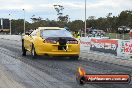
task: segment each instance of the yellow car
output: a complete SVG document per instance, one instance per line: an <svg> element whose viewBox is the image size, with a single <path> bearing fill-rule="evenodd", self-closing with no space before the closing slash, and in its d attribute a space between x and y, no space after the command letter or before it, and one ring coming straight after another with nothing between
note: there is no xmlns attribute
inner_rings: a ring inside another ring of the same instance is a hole
<svg viewBox="0 0 132 88"><path fill-rule="evenodd" d="M55 56L59 56L70 57L72 59L77 59L79 58L80 50L80 45L79 41L74 38L70 32L63 28L55 27L39 27L38 29L34 30L31 34L23 36L22 41L22 51L24 56L26 56L26 52L29 51L34 59L37 56L42 55Z"/></svg>

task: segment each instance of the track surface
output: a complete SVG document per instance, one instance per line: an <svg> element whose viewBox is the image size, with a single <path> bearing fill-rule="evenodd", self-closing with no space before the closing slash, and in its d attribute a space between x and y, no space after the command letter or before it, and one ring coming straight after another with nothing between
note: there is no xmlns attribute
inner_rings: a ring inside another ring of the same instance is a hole
<svg viewBox="0 0 132 88"><path fill-rule="evenodd" d="M0 39L0 55L1 59L0 60L0 64L2 64L7 69L9 74L17 81L22 84L27 88L132 88L132 82L129 84L87 84L83 86L81 86L76 83L75 76L76 72L78 67L81 66L86 69L87 72L90 73L98 74L103 73L103 74L108 73L116 73L116 74L120 73L124 74L128 74L132 75L132 68L130 67L120 66L118 65L101 62L100 61L88 60L80 58L78 61L74 60L70 60L66 58L62 58L44 57L40 57L36 59L32 59L29 53L28 54L25 58L21 54L21 42L17 41L6 40Z"/></svg>

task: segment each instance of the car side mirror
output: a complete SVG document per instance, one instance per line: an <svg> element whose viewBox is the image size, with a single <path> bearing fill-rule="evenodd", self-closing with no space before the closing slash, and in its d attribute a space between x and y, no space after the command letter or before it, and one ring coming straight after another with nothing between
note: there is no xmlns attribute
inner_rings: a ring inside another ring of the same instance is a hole
<svg viewBox="0 0 132 88"><path fill-rule="evenodd" d="M26 34L25 32L25 35L29 35L31 34L27 32Z"/></svg>

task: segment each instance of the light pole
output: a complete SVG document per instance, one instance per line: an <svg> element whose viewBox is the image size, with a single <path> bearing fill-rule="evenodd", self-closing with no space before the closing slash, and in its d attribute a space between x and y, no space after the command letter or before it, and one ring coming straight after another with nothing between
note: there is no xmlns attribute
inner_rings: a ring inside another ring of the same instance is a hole
<svg viewBox="0 0 132 88"><path fill-rule="evenodd" d="M85 1L85 38L87 36L86 33L87 26L86 25L86 0Z"/></svg>
<svg viewBox="0 0 132 88"><path fill-rule="evenodd" d="M23 9L24 13L24 35L25 33L25 9Z"/></svg>
<svg viewBox="0 0 132 88"><path fill-rule="evenodd" d="M10 36L12 31L11 28L11 14L9 14L10 24Z"/></svg>
<svg viewBox="0 0 132 88"><path fill-rule="evenodd" d="M1 18L1 27L3 31L3 18Z"/></svg>

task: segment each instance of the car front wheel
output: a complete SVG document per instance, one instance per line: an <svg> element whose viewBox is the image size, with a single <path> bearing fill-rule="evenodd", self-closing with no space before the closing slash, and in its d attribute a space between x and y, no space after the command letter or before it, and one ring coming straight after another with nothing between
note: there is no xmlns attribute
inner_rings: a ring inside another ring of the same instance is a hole
<svg viewBox="0 0 132 88"><path fill-rule="evenodd" d="M26 51L27 51L24 46L24 41L22 41L22 55L25 56L26 56Z"/></svg>
<svg viewBox="0 0 132 88"><path fill-rule="evenodd" d="M34 45L32 45L32 47L31 54L34 59L38 57L37 56Z"/></svg>

